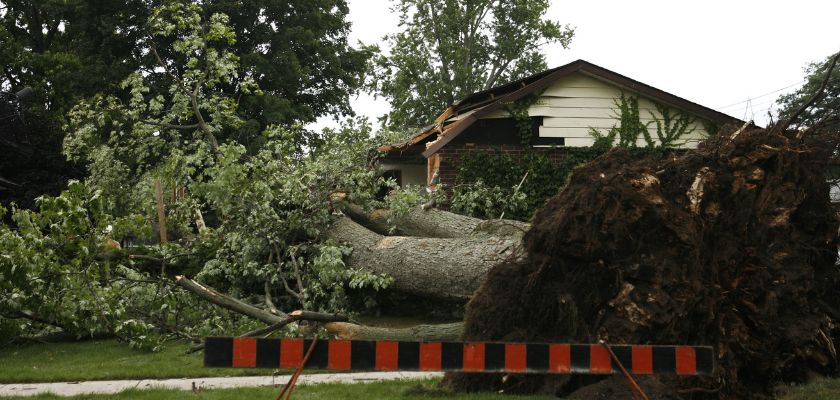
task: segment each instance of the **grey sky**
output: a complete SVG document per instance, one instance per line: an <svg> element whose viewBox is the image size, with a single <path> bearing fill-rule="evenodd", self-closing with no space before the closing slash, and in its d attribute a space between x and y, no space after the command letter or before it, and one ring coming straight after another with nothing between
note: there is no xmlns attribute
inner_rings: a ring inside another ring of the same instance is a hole
<svg viewBox="0 0 840 400"><path fill-rule="evenodd" d="M766 113L778 95L795 90L803 82L803 68L808 62L821 60L840 49L840 25L836 22L840 11L840 1L814 0L781 1L733 0L676 1L654 0L620 1L593 0L575 1L553 0L548 17L576 27L576 33L568 51L557 45L544 47L549 67L556 67L578 59L583 59L689 100L740 118L754 118L759 125L767 122ZM351 41L361 40L366 43L378 43L382 36L397 29L397 16L390 13L390 0L348 0L352 25ZM363 94L351 101L356 112L374 119L388 111L389 107L386 101ZM316 126L330 125L329 118L322 118ZM745 101L753 97L750 109Z"/></svg>

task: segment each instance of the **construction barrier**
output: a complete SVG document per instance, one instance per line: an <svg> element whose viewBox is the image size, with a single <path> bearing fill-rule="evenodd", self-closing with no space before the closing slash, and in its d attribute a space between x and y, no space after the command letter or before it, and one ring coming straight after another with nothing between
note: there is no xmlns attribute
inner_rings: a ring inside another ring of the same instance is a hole
<svg viewBox="0 0 840 400"><path fill-rule="evenodd" d="M354 340L319 340L315 345L307 362L303 367L336 370L499 372L512 373L607 374L621 372L615 358L631 374L711 375L714 367L712 347L702 346L624 345L578 344L449 342L368 341ZM233 337L207 337L205 341L204 367L245 368L299 368L313 340Z"/></svg>

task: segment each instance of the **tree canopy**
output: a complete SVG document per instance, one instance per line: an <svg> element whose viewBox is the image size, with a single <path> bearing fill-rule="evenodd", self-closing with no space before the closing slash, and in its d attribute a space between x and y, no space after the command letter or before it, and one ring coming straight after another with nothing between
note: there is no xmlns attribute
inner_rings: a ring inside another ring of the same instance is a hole
<svg viewBox="0 0 840 400"><path fill-rule="evenodd" d="M331 192L347 192L346 200L369 206L380 186L369 150L375 147L368 123L363 120L348 120L342 129L321 131L318 146L301 147L299 126L270 125L257 132L258 146L239 135L251 116L240 111L241 98L264 96L252 72L243 69L235 47L239 40L227 14L208 11L199 4L173 1L151 9L142 26L143 60L114 87L81 99L66 115L64 151L69 159L87 167L85 181L74 181L57 197L41 196L32 210L0 207L0 255L0 299L0 332L6 337L57 329L75 335L107 332L142 348L154 348L171 336L192 338L219 330L239 331L252 325L232 326L226 312L206 309L176 286L172 275L188 275L236 296L256 296L271 308L344 311L352 299L344 291L357 291L361 300L392 282L389 277L345 265L351 247L327 239L324 232L332 219Z"/></svg>
<svg viewBox="0 0 840 400"><path fill-rule="evenodd" d="M44 193L57 194L69 178L80 178L81 174L65 162L61 150L67 113L81 99L100 94L126 99L129 88L120 84L129 74L161 68L158 57L166 62L174 75L180 76L188 65L184 55L172 52L167 42L158 42L157 57L151 46L154 42L145 23L155 7L177 5L200 5L199 15L206 21L216 13L228 15L227 24L238 39L225 45L225 50L238 57L238 66L231 78L213 89L236 96L237 113L243 122L236 130L215 132L221 141L230 136L253 151L262 143L261 133L268 125L306 123L326 114L350 115L349 95L361 87L372 50L364 46L352 46L346 42L350 27L347 17L348 10L346 0L251 0L245 1L131 0L124 2L93 0L39 1L28 0L3 0L0 4L0 59L4 60L0 78L0 91L14 92L26 86L34 87L34 94L26 103L28 129L27 136L0 143L3 149L21 144L26 149L0 160L4 178L19 185L1 188L5 202L14 201L30 207L32 198ZM158 80L145 83L151 95L167 93L173 81L168 75L158 74ZM243 79L253 80L262 87L261 97L235 91ZM313 136L299 129L299 140Z"/></svg>
<svg viewBox="0 0 840 400"><path fill-rule="evenodd" d="M346 39L351 27L346 18L349 10L345 0L294 0L288 1L252 0L212 0L203 7L207 14L222 13L228 15L231 26L238 39L231 50L240 57L242 70L258 83L265 95L244 98L241 109L248 117L257 119L262 125L298 122L313 122L319 116L334 114L352 115L348 95L358 90L362 84L368 61L373 53L372 48L362 45L351 47Z"/></svg>
<svg viewBox="0 0 840 400"><path fill-rule="evenodd" d="M66 162L60 151L63 134L61 127L65 120L65 114L80 99L100 91L112 91L123 77L136 68L140 49L135 46L142 36L141 24L148 10L141 0L118 2L77 0L57 1L3 0L0 9L0 58L4 67L0 73L0 91L15 92L28 85L35 89L24 105L27 127L24 135L0 135L0 145L6 156L0 158L0 169L3 177L18 186L0 187L4 203L14 202L27 207L32 205L32 199L44 193L56 194L66 185L67 179L80 176L79 172Z"/></svg>
<svg viewBox="0 0 840 400"><path fill-rule="evenodd" d="M777 103L780 107L779 120L784 121L805 104L817 91L826 77L826 73L830 63L836 55L829 55L825 60L808 64L805 68L806 77L803 86L794 92L779 97ZM840 127L840 123L835 119L840 117L840 79L840 68L834 67L824 92L814 105L803 112L794 123L800 127L810 127L821 121L834 118L833 126Z"/></svg>
<svg viewBox="0 0 840 400"><path fill-rule="evenodd" d="M567 49L575 30L556 21L543 18L549 6L549 0L520 0L508 1L486 0L398 0L393 9L399 14L401 31L386 37L391 49L389 54L383 54L375 59L376 71L372 86L391 103L392 111L388 116L388 124L393 127L408 127L425 125L445 107L461 97L539 72L546 69L545 55L541 51L541 46L557 42Z"/></svg>

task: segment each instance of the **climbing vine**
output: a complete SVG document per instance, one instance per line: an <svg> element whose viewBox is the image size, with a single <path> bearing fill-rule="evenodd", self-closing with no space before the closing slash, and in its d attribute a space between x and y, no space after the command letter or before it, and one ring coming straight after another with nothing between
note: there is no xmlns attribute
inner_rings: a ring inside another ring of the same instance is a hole
<svg viewBox="0 0 840 400"><path fill-rule="evenodd" d="M527 151L531 149L531 143L533 135L533 123L528 111L532 105L536 104L542 93L536 93L524 97L516 101L506 105L505 109L510 115L514 121L520 140L521 144Z"/></svg>
<svg viewBox="0 0 840 400"><path fill-rule="evenodd" d="M628 148L637 148L637 141L639 137L643 138L647 148L673 148L679 144L679 139L695 130L694 124L695 120L692 116L683 112L674 110L663 104L655 103L656 108L662 118L649 111L653 121L646 123L641 123L638 101L637 97L622 93L620 97L614 101L617 111L614 116L620 121L605 134L594 128L590 128L590 134L595 140L593 147L602 149L611 147L615 145ZM658 143L652 136L647 127L651 124L655 124ZM707 131L714 135L716 127L708 126Z"/></svg>
<svg viewBox="0 0 840 400"><path fill-rule="evenodd" d="M541 207L547 199L557 193L565 184L571 172L577 165L592 160L606 150L592 147L564 148L564 159L556 165L544 154L533 152L521 157L515 157L500 151L476 151L465 154L462 158L460 169L453 189L452 206L453 210L480 217L486 218L500 215L505 211L505 218L529 220L535 210ZM522 183L517 192L515 188Z"/></svg>
<svg viewBox="0 0 840 400"><path fill-rule="evenodd" d="M614 102L619 111L616 116L619 120L619 125L612 127L609 134L613 137L618 137L618 146L634 148L637 147L637 140L641 135L649 147L653 147L654 143L649 133L646 125L641 122L639 113L638 98L634 96L626 96L623 92L619 98Z"/></svg>
<svg viewBox="0 0 840 400"><path fill-rule="evenodd" d="M504 212L505 218L529 221L536 210L542 207L547 199L558 193L566 184L575 167L592 160L610 150L610 146L593 146L591 147L570 147L562 149L562 159L554 162L544 153L535 151L520 157L515 157L501 151L475 151L464 154L452 194L451 206L454 211L483 218L493 218ZM627 149L633 157L660 157L667 153L667 149L651 147ZM519 190L514 190L521 183Z"/></svg>
<svg viewBox="0 0 840 400"><path fill-rule="evenodd" d="M660 117L650 112L653 121L646 123L641 122L638 97L622 93L614 102L616 109L615 116L618 122L605 133L590 127L590 133L595 140L591 147L567 147L562 150L562 159L553 163L544 152L536 151L531 147L533 124L528 109L539 100L539 94L529 96L519 101L508 104L505 109L513 118L522 145L527 151L523 157L515 157L500 151L473 151L462 156L460 169L452 193L451 207L455 211L483 218L492 218L505 213L506 218L529 220L536 209L540 208L548 198L560 192L574 168L605 153L614 146L626 148L636 157L659 157L677 145L680 138L694 131L695 119L685 113L673 110L663 104L655 104ZM656 138L654 138L648 128L650 124L656 124ZM644 139L645 147L637 147L639 137Z"/></svg>
<svg viewBox="0 0 840 400"><path fill-rule="evenodd" d="M665 105L656 102L655 107L662 117L660 120L653 112L649 112L656 126L656 133L659 140L659 146L663 148L672 148L679 144L677 141L685 135L692 133L695 129L694 125L695 119L689 115L683 112L673 110Z"/></svg>

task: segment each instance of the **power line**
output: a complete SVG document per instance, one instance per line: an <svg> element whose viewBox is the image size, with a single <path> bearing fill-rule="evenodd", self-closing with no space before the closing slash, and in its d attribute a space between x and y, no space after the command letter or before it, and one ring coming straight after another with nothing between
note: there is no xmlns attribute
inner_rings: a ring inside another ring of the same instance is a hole
<svg viewBox="0 0 840 400"><path fill-rule="evenodd" d="M776 101L776 99L772 99L759 102L754 102L755 99L751 99L747 101L742 102L744 103L748 103L752 105L753 107L766 105L777 102ZM729 109L735 111L739 110L746 106L745 104L739 104L739 105L718 109L719 110Z"/></svg>
<svg viewBox="0 0 840 400"><path fill-rule="evenodd" d="M808 80L802 80L795 83L784 87L779 89L774 90L758 96L750 97L750 99L738 102L716 108L718 109L722 109L741 104L760 98L782 91L801 84Z"/></svg>
<svg viewBox="0 0 840 400"><path fill-rule="evenodd" d="M751 97L746 100L720 107L716 108L718 110L726 109L727 108L731 108L734 106L738 106L745 103L754 101L755 100L790 88L804 83L808 81L808 78L801 81L787 86L755 97ZM840 78L835 78L828 81L829 84L834 83L840 81ZM770 102L775 102L775 98L768 101ZM765 101L761 103L769 103Z"/></svg>

